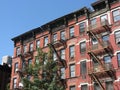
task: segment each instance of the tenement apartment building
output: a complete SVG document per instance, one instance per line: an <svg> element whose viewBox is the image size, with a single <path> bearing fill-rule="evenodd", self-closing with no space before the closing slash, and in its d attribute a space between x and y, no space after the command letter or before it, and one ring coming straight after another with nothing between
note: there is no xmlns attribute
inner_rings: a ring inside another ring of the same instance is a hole
<svg viewBox="0 0 120 90"><path fill-rule="evenodd" d="M11 80L10 89L13 90L17 88L18 90L22 87L24 87L24 86L21 82L21 75L16 71L21 71L22 74L22 70L24 67L24 62L27 62L28 64L36 62L37 48L40 47L45 52L49 51L48 50L48 44L52 46L53 52L53 60L60 59L58 60L62 63L61 65L62 79L64 80L63 85L66 85L66 90L120 90L120 0L97 0L97 1L91 4L93 10L91 10L86 7L84 7L79 10L73 12L69 14L63 16L45 24L37 28L31 30L12 39L14 42L14 52L12 64L12 69Z"/></svg>

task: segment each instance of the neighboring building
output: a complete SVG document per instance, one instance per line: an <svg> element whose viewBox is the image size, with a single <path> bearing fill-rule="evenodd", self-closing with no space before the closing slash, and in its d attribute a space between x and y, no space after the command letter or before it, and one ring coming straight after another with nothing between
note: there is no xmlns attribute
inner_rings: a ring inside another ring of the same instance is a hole
<svg viewBox="0 0 120 90"><path fill-rule="evenodd" d="M30 63L34 63L35 61L35 57L37 54L37 47L41 47L46 53L48 50L47 44L51 45L54 52L53 54L53 58L54 60L59 59L62 63L61 71L63 74L62 79L67 82L62 82L67 84L66 90L120 90L120 0L99 0L92 4L94 11L89 10L85 7L79 10L59 18L46 24L42 26L29 31L12 39L14 42L14 55L12 65L12 69L10 89L13 90L22 86L20 78L21 78L21 75L15 71L21 71L22 73L22 68L24 68L24 64L25 60L28 64Z"/></svg>
<svg viewBox="0 0 120 90"><path fill-rule="evenodd" d="M9 67L11 67L12 63L12 57L7 55L5 56L3 56L2 59L2 66L4 64L8 64Z"/></svg>
<svg viewBox="0 0 120 90"><path fill-rule="evenodd" d="M12 61L12 57L8 56L3 56L2 59L2 65L0 65L0 90L8 90L6 89L8 85L9 84L10 84L11 70L12 70L11 67Z"/></svg>

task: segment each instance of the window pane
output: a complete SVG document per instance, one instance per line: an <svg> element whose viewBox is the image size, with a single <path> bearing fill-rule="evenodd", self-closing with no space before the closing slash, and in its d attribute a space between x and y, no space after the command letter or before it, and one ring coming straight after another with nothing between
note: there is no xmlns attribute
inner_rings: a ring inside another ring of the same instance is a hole
<svg viewBox="0 0 120 90"><path fill-rule="evenodd" d="M44 46L47 46L48 42L48 37L45 37L44 40Z"/></svg>
<svg viewBox="0 0 120 90"><path fill-rule="evenodd" d="M75 77L75 65L73 64L74 65L70 65L70 77Z"/></svg>
<svg viewBox="0 0 120 90"><path fill-rule="evenodd" d="M65 40L65 31L62 31L61 34L61 39L64 40Z"/></svg>
<svg viewBox="0 0 120 90"><path fill-rule="evenodd" d="M65 49L61 49L63 50L60 50L61 59L64 59L65 61Z"/></svg>
<svg viewBox="0 0 120 90"><path fill-rule="evenodd" d="M119 10L115 10L114 12L113 10L113 14L114 22L115 22L120 20L120 11Z"/></svg>
<svg viewBox="0 0 120 90"><path fill-rule="evenodd" d="M36 47L39 48L40 46L40 40L37 40L36 43Z"/></svg>
<svg viewBox="0 0 120 90"><path fill-rule="evenodd" d="M81 23L80 24L80 32L84 32L85 30L85 22Z"/></svg>
<svg viewBox="0 0 120 90"><path fill-rule="evenodd" d="M17 86L17 79L15 77L13 80L13 88L15 89Z"/></svg>
<svg viewBox="0 0 120 90"><path fill-rule="evenodd" d="M104 41L108 41L109 40L109 36L108 35L104 35L103 37L102 35L102 40Z"/></svg>
<svg viewBox="0 0 120 90"><path fill-rule="evenodd" d="M81 90L88 90L88 86L86 85L81 85Z"/></svg>
<svg viewBox="0 0 120 90"><path fill-rule="evenodd" d="M117 53L118 65L119 67L120 65L120 53Z"/></svg>
<svg viewBox="0 0 120 90"><path fill-rule="evenodd" d="M120 42L120 31L116 31L118 32L115 32L115 36L116 42L118 45Z"/></svg>
<svg viewBox="0 0 120 90"><path fill-rule="evenodd" d="M70 46L70 57L74 57L75 51L74 46Z"/></svg>
<svg viewBox="0 0 120 90"><path fill-rule="evenodd" d="M101 90L100 86L96 83L94 83L94 90Z"/></svg>
<svg viewBox="0 0 120 90"><path fill-rule="evenodd" d="M57 41L57 34L54 34L53 37L53 41Z"/></svg>
<svg viewBox="0 0 120 90"><path fill-rule="evenodd" d="M31 43L30 46L30 51L33 51L33 43Z"/></svg>
<svg viewBox="0 0 120 90"><path fill-rule="evenodd" d="M55 52L53 54L53 59L54 61L57 60L57 56Z"/></svg>
<svg viewBox="0 0 120 90"><path fill-rule="evenodd" d="M107 19L107 15L103 15L102 17L101 15L101 25L103 21L104 23Z"/></svg>
<svg viewBox="0 0 120 90"><path fill-rule="evenodd" d="M14 70L15 73L17 68L18 70L18 63L19 62L15 63Z"/></svg>
<svg viewBox="0 0 120 90"><path fill-rule="evenodd" d="M87 43L83 42L81 43L80 44L80 52L82 53L86 51L86 44Z"/></svg>
<svg viewBox="0 0 120 90"><path fill-rule="evenodd" d="M74 27L70 27L70 37L73 37L74 35Z"/></svg>
<svg viewBox="0 0 120 90"><path fill-rule="evenodd" d="M109 56L105 56L104 59L105 64L106 63L110 63L111 61L111 57Z"/></svg>
<svg viewBox="0 0 120 90"><path fill-rule="evenodd" d="M80 64L81 74L86 74L87 70L86 65L86 61L82 61Z"/></svg>
<svg viewBox="0 0 120 90"><path fill-rule="evenodd" d="M114 90L113 87L113 82L111 81L107 82L106 83L106 90Z"/></svg>
<svg viewBox="0 0 120 90"><path fill-rule="evenodd" d="M16 50L17 57L19 54L20 56L20 48L19 46Z"/></svg>
<svg viewBox="0 0 120 90"><path fill-rule="evenodd" d="M32 59L29 59L28 61L28 65L32 64Z"/></svg>
<svg viewBox="0 0 120 90"><path fill-rule="evenodd" d="M70 86L70 90L76 90L75 87L76 86Z"/></svg>
<svg viewBox="0 0 120 90"><path fill-rule="evenodd" d="M61 79L65 79L65 68L61 68Z"/></svg>
<svg viewBox="0 0 120 90"><path fill-rule="evenodd" d="M23 47L23 52L26 53L27 51L27 46L25 44Z"/></svg>

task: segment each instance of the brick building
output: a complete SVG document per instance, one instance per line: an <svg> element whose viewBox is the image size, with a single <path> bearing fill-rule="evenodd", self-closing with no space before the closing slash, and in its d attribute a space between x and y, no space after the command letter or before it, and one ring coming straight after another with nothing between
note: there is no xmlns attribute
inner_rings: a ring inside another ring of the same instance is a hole
<svg viewBox="0 0 120 90"><path fill-rule="evenodd" d="M48 51L47 43L51 45L54 51L53 55L53 59L56 60L57 57L61 62L65 62L67 66L63 64L60 71L64 73L62 78L66 81L66 86L67 84L66 90L120 90L120 0L99 0L91 4L94 10L91 10L86 7L82 8L79 10L71 13L48 23L16 37L12 39L14 42L14 55L12 65L12 75L10 89L19 88L21 85L21 79L20 81L21 76L15 71L21 71L22 73L22 69L24 66L24 61L25 61L29 64L35 62L35 58L37 51L36 52L37 47L41 47L44 52Z"/></svg>

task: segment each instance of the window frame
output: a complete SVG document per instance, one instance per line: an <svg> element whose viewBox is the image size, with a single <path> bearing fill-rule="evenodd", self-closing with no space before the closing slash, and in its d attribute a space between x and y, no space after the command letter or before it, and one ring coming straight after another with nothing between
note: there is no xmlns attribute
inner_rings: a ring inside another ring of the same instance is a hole
<svg viewBox="0 0 120 90"><path fill-rule="evenodd" d="M118 55L120 55L120 53L120 52L117 53L117 57L118 67L120 67L120 56L119 57Z"/></svg>
<svg viewBox="0 0 120 90"><path fill-rule="evenodd" d="M44 47L46 47L49 41L48 38L48 36L47 36L45 37L44 38Z"/></svg>
<svg viewBox="0 0 120 90"><path fill-rule="evenodd" d="M68 74L70 74L70 78L76 77L75 76L75 64L71 64L70 63L69 68L70 73Z"/></svg>
<svg viewBox="0 0 120 90"><path fill-rule="evenodd" d="M17 56L21 54L21 52L20 47L17 47L16 50L16 54Z"/></svg>
<svg viewBox="0 0 120 90"><path fill-rule="evenodd" d="M88 89L88 85L86 84L82 85L81 86L81 90L88 90ZM87 88L87 89L82 88L85 87Z"/></svg>
<svg viewBox="0 0 120 90"><path fill-rule="evenodd" d="M57 41L57 37L58 37L57 33L54 33L53 36L53 42Z"/></svg>
<svg viewBox="0 0 120 90"><path fill-rule="evenodd" d="M74 37L75 31L74 26L71 26L69 29L69 36L70 38Z"/></svg>
<svg viewBox="0 0 120 90"><path fill-rule="evenodd" d="M16 69L20 68L19 67L19 63L17 61L14 65L14 73L16 73Z"/></svg>
<svg viewBox="0 0 120 90"><path fill-rule="evenodd" d="M120 20L120 14L120 10L118 9L113 11L112 10L113 20L114 23ZM114 16L114 13L118 11L119 13L119 14L118 14ZM119 17L119 19L117 20L115 20L115 17Z"/></svg>
<svg viewBox="0 0 120 90"><path fill-rule="evenodd" d="M60 38L61 40L65 40L66 39L65 35L65 31L61 31L60 34Z"/></svg>
<svg viewBox="0 0 120 90"><path fill-rule="evenodd" d="M69 56L70 58L74 58L75 56L75 45L71 45L69 48ZM73 47L73 51L72 49ZM73 54L72 55L72 53L73 53Z"/></svg>
<svg viewBox="0 0 120 90"><path fill-rule="evenodd" d="M31 53L34 49L34 47L33 43L30 43L29 46L29 50Z"/></svg>
<svg viewBox="0 0 120 90"><path fill-rule="evenodd" d="M83 22L79 24L79 31L80 33L84 33L85 32L85 22ZM83 27L81 28L81 27ZM82 24L83 24L83 25ZM82 25L82 26L81 25ZM81 31L82 30L82 31Z"/></svg>
<svg viewBox="0 0 120 90"><path fill-rule="evenodd" d="M17 77L13 78L13 89L16 89L17 87L17 78L15 78Z"/></svg>
<svg viewBox="0 0 120 90"><path fill-rule="evenodd" d="M66 56L65 49L61 49L60 52L60 58L64 60L65 60L65 54Z"/></svg>
<svg viewBox="0 0 120 90"><path fill-rule="evenodd" d="M84 41L80 43L80 53L85 53L86 51L86 41Z"/></svg>
<svg viewBox="0 0 120 90"><path fill-rule="evenodd" d="M74 85L73 85L69 87L69 90L76 90L76 86Z"/></svg>
<svg viewBox="0 0 120 90"><path fill-rule="evenodd" d="M40 48L40 40L36 40L36 48Z"/></svg>

